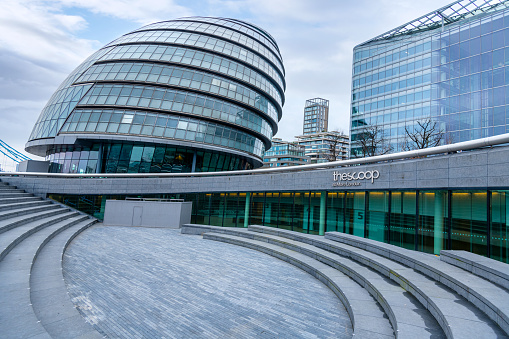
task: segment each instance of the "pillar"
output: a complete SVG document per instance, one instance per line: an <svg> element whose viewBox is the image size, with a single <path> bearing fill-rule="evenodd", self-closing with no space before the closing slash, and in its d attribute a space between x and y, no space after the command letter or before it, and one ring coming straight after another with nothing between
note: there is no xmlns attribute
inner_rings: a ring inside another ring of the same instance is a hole
<svg viewBox="0 0 509 339"><path fill-rule="evenodd" d="M326 218L326 204L327 192L323 191L319 193L321 194L320 198L320 210L319 229L319 235L324 235L325 231Z"/></svg>
<svg viewBox="0 0 509 339"><path fill-rule="evenodd" d="M250 192L247 192L246 195L245 209L244 222L244 227L248 227L249 223L250 205Z"/></svg>
<svg viewBox="0 0 509 339"><path fill-rule="evenodd" d="M443 249L444 221L444 201L442 192L435 192L434 197L434 254L439 255L441 250Z"/></svg>

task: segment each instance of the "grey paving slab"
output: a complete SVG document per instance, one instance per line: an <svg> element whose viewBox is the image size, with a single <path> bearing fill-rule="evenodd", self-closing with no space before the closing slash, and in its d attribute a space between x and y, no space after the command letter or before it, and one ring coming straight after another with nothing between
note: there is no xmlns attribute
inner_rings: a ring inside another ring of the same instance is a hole
<svg viewBox="0 0 509 339"><path fill-rule="evenodd" d="M103 334L112 337L141 337L190 338L198 337L217 338L273 337L284 338L349 338L352 334L352 327L346 310L330 289L314 278L289 264L253 250L204 240L200 236L181 235L178 230L114 227L93 227L76 238L69 247L64 258L64 274L72 300L88 321Z"/></svg>

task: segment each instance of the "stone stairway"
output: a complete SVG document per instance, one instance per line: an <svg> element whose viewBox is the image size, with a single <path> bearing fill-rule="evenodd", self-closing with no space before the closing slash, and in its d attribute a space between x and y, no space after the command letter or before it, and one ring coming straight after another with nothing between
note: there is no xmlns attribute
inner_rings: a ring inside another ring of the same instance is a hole
<svg viewBox="0 0 509 339"><path fill-rule="evenodd" d="M87 228L93 225L96 221L88 216L47 200L39 198L0 181L0 338L99 338L103 337L83 319L70 300L62 274L62 257L66 247L74 237Z"/></svg>
<svg viewBox="0 0 509 339"><path fill-rule="evenodd" d="M509 312L509 292L500 281L504 275L492 273L497 284L460 267L467 265L467 258L453 266L446 262L453 255L444 256L444 262L435 256L403 249L395 246L336 232L326 233L325 237L260 226L251 226L247 229L218 227L198 225L183 225L182 234L203 234L203 238L251 248L284 260L310 273L329 287L343 303L350 316L354 330L355 338L441 338L507 338L508 329L505 320ZM483 261L492 271L507 267L498 265L494 268Z"/></svg>

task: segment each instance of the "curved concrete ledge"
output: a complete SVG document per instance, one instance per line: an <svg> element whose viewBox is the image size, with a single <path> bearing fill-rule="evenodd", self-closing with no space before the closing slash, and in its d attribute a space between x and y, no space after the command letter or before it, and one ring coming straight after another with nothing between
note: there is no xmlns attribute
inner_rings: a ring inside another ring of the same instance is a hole
<svg viewBox="0 0 509 339"><path fill-rule="evenodd" d="M496 337L503 335L502 331L485 315L474 306L469 304L467 300L454 293L448 288L417 272L412 269L388 259L352 246L325 239L319 236L305 234L267 227L251 225L248 230L269 234L302 242L352 259L380 273L394 281L411 294L432 314L448 338L458 338L492 336Z"/></svg>
<svg viewBox="0 0 509 339"><path fill-rule="evenodd" d="M47 338L58 337L73 338L83 335L76 332L78 321L85 323L82 317L73 323L66 319L65 324L68 336L58 332L49 333L35 314L31 298L31 285L35 279L32 273L33 269L37 264L41 264L43 274L36 279L48 283L48 265L40 261L40 254L52 247L51 242L56 237L67 234L71 237L85 229L95 222L86 215L75 211L71 211L66 207L36 198L26 193L15 193L21 191L14 188L9 188L4 183L0 183L1 191L15 192L8 194L0 194L0 206L4 212L0 214L0 288L3 296L0 300L0 336L8 338ZM59 276L54 278L64 285L64 290L59 295L68 298L63 280L61 269L62 252L66 248L62 245L57 257L49 256L53 264L60 265ZM46 304L52 307L46 307L47 315L63 314L47 300ZM94 338L94 332L85 333L87 338ZM22 198L12 197L21 194ZM50 296L55 300L57 294ZM63 239L63 243L67 244L67 239Z"/></svg>
<svg viewBox="0 0 509 339"><path fill-rule="evenodd" d="M493 259L474 254L470 252L454 250L442 250L440 253L440 260L461 268L474 274L490 281L507 289L509 289L509 265Z"/></svg>
<svg viewBox="0 0 509 339"><path fill-rule="evenodd" d="M412 251L372 240L336 232L326 232L325 238L339 242L377 254L407 266L445 285L466 299L473 305L483 312L494 322L501 327L504 332L509 335L509 293L504 289L488 281L460 268L439 260L434 256Z"/></svg>
<svg viewBox="0 0 509 339"><path fill-rule="evenodd" d="M381 311L376 317L370 316L366 316L362 311L365 307L378 308L376 302L371 298L372 302L371 305L362 304L357 302L361 296L367 292L360 285L349 283L351 279L342 274L338 271L305 255L274 245L264 243L254 240L223 234L212 232L202 234L205 239L220 241L253 249L270 255L287 262L303 270L312 275L330 288L344 304L351 318L354 331L355 338L394 338L392 327ZM347 289L342 287L347 285ZM362 301L366 301L364 297Z"/></svg>

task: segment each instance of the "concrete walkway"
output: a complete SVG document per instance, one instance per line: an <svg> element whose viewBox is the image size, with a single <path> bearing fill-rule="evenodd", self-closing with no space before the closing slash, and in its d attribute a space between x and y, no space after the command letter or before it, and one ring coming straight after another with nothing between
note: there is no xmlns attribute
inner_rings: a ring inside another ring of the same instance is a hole
<svg viewBox="0 0 509 339"><path fill-rule="evenodd" d="M200 236L181 235L179 230L95 226L77 237L67 249L64 259L64 275L72 300L85 317L102 334L108 337L181 338L239 338L243 337L278 338L350 338L352 334L352 327L346 311L335 295L324 285L313 277L289 264L262 253L242 247L202 240Z"/></svg>

